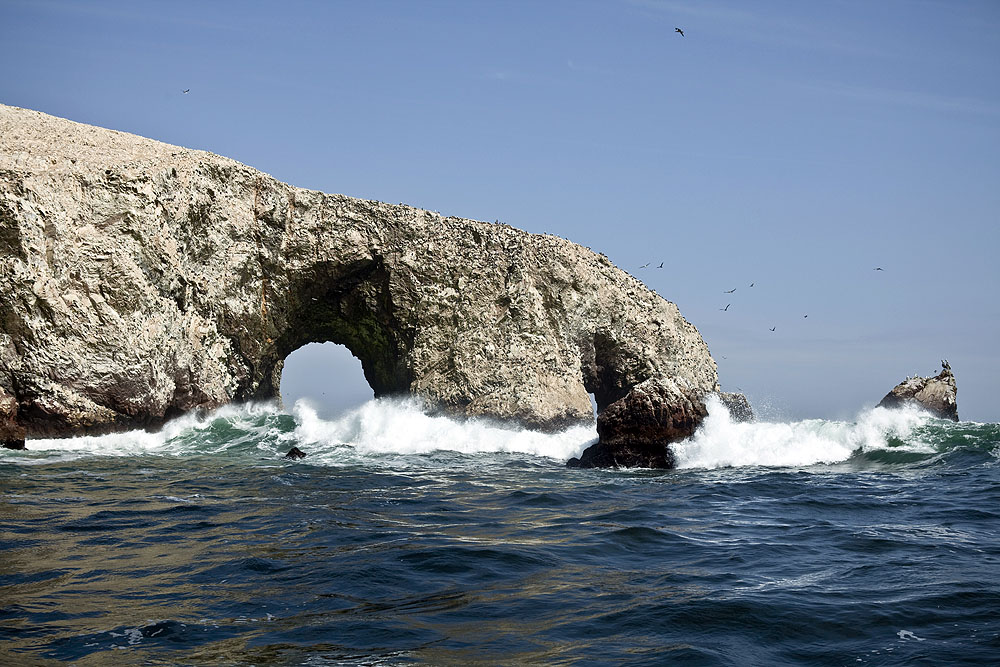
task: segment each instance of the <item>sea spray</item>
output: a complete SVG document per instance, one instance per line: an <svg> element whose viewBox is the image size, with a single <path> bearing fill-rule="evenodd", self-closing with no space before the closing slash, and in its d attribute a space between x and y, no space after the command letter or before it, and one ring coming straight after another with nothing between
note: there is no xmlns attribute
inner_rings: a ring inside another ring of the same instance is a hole
<svg viewBox="0 0 1000 667"><path fill-rule="evenodd" d="M713 396L707 400L709 415L691 438L673 445L678 468L713 468L747 466L794 467L844 462L859 450L864 452L897 446L911 452L934 453L934 447L913 438L914 431L933 419L915 408L896 410L877 408L862 411L854 423L816 419L791 422L733 422L719 399Z"/></svg>
<svg viewBox="0 0 1000 667"><path fill-rule="evenodd" d="M427 414L416 399L377 399L368 402L335 419L324 421L306 401L297 401L293 409L297 425L294 436L305 446L310 445L321 452L326 448L348 445L361 455L396 454L423 454L443 450L466 454L497 453L519 453L562 460L578 455L597 438L594 425L574 426L556 433L545 433L483 419L455 419L439 414Z"/></svg>
<svg viewBox="0 0 1000 667"><path fill-rule="evenodd" d="M563 463L597 440L595 425L580 425L555 433L545 433L485 419L454 419L441 414L428 414L416 399L385 398L372 400L335 418L322 418L306 400L300 400L287 413L274 403L253 403L225 406L208 413L191 413L168 422L157 433L140 430L96 436L29 440L27 452L0 451L0 461L28 465L92 457L159 456L206 456L253 460L277 460L294 445L310 454L304 461L312 465L444 466L466 465L471 457L518 455ZM959 446L978 449L983 441L996 450L996 426L938 420L914 408L895 410L876 408L862 410L853 422L814 419L798 421L734 423L719 400L708 398L709 416L690 439L672 444L680 469L707 469L744 466L797 467L844 463L859 455L870 461L923 461Z"/></svg>

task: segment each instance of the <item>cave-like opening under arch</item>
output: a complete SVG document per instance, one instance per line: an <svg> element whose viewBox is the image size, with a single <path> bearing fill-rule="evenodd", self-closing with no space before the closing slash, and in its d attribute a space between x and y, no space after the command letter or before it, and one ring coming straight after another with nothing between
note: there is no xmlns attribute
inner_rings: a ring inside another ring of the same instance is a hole
<svg viewBox="0 0 1000 667"><path fill-rule="evenodd" d="M280 392L285 409L290 409L298 399L305 399L324 416L335 416L372 399L374 392L365 377L360 360L354 356L346 346L330 342L320 343L310 343L298 348L286 357L281 376Z"/></svg>

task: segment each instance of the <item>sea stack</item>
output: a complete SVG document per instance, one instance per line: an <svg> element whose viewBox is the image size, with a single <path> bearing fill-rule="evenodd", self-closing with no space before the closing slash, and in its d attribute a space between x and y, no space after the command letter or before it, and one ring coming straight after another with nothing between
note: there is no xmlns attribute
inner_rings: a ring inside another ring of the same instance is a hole
<svg viewBox="0 0 1000 667"><path fill-rule="evenodd" d="M284 358L306 343L329 341L345 345L359 360L376 396L417 395L431 408L462 416L489 416L549 431L592 420L591 393L601 413L648 380L662 383L647 402L635 401L641 420L660 418L647 410L667 410L677 424L695 424L703 412L696 404L718 388L716 365L697 329L669 302L595 252L556 236L531 234L505 225L444 216L431 211L296 188L230 159L8 106L0 106L0 386L14 401L6 417L14 435L59 436L156 426L177 414L233 402L277 398Z"/></svg>
<svg viewBox="0 0 1000 667"><path fill-rule="evenodd" d="M917 405L936 417L955 421L959 420L957 409L957 385L949 363L943 359L941 372L935 377L914 377L906 379L891 390L879 403L877 407L896 408L906 405Z"/></svg>
<svg viewBox="0 0 1000 667"><path fill-rule="evenodd" d="M579 458L570 459L566 466L583 468L612 467L674 468L675 460L670 444L691 437L708 413L704 393L662 378L652 378L633 388L629 394L614 403L598 415L597 422L599 441L585 450ZM750 404L743 394L718 392L718 397L729 413L732 420L738 422L752 421L754 417Z"/></svg>
<svg viewBox="0 0 1000 667"><path fill-rule="evenodd" d="M599 441L584 451L579 459L572 459L566 464L570 467L621 467L674 468L674 455L667 445L690 436L708 413L701 394L668 379L650 378L632 389L629 394L609 406L597 416Z"/></svg>

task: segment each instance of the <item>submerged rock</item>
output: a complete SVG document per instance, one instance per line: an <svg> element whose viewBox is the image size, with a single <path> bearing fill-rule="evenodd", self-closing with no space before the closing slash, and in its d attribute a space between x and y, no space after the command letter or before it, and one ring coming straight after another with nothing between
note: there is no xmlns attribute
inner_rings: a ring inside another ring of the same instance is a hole
<svg viewBox="0 0 1000 667"><path fill-rule="evenodd" d="M443 216L436 212L295 188L233 160L0 104L0 382L19 406L12 422L32 435L56 436L155 426L181 413L236 401L276 399L285 357L308 342L343 343L359 360L375 395L412 394L451 414L494 417L549 430L592 420L591 392L601 412L648 378L665 378L699 394L718 390L716 365L699 333L671 304L597 253L558 237L532 234L504 225ZM677 414L698 415L684 403Z"/></svg>
<svg viewBox="0 0 1000 667"><path fill-rule="evenodd" d="M943 359L942 369L937 376L928 378L915 376L904 380L891 390L879 403L877 407L896 408L909 404L917 405L936 417L955 421L959 420L957 409L957 384L949 363Z"/></svg>
<svg viewBox="0 0 1000 667"><path fill-rule="evenodd" d="M306 453L294 446L284 455L284 458L295 460L301 459L306 457Z"/></svg>

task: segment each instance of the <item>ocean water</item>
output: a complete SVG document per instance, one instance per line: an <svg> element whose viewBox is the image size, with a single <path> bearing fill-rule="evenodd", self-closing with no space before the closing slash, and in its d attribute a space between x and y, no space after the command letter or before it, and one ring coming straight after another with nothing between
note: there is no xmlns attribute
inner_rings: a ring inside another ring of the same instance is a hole
<svg viewBox="0 0 1000 667"><path fill-rule="evenodd" d="M1000 665L1000 425L936 420L915 411L862 410L853 422L732 423L717 402L699 433L677 446L678 470L568 470L563 464L597 437L592 427L550 435L428 416L406 401L373 401L336 419L323 419L302 402L286 413L270 405L239 406L169 423L161 432L31 441L27 452L0 451L0 665L161 665L632 664L731 665ZM301 462L280 458L294 444L309 454Z"/></svg>

